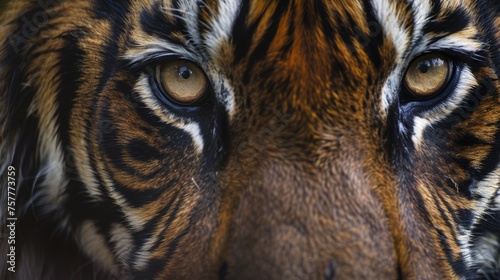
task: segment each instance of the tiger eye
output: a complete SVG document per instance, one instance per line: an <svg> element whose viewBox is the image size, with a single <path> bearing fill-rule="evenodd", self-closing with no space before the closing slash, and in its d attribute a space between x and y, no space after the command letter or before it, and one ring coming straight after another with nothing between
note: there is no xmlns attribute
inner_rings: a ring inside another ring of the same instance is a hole
<svg viewBox="0 0 500 280"><path fill-rule="evenodd" d="M425 54L413 60L408 68L404 78L404 82L408 90L410 90L416 97L423 98L429 98L439 93L449 82L451 74L452 63L449 58L441 54Z"/></svg>
<svg viewBox="0 0 500 280"><path fill-rule="evenodd" d="M204 94L207 88L208 82L204 72L197 66L193 63L185 60L175 60L161 64L157 73L157 79L161 85L163 90L172 100L181 104L189 105L199 100Z"/></svg>

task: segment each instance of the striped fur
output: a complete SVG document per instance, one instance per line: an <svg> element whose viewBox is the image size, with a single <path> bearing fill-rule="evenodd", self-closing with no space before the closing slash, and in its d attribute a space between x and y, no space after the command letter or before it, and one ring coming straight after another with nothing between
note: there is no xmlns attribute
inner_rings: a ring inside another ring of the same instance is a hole
<svg viewBox="0 0 500 280"><path fill-rule="evenodd" d="M0 23L0 187L7 186L7 166L14 166L18 172L17 184L16 274L7 271L6 191L0 192L0 279L289 279L497 279L500 275L500 112L500 5L494 0L351 0L347 1L243 0L119 0L20 0L11 2ZM203 70L210 84L202 103L181 107L159 98L159 87L154 74L157 65L180 58L193 62ZM444 53L454 62L450 82L438 96L425 100L414 99L402 82L411 61L425 53Z"/></svg>

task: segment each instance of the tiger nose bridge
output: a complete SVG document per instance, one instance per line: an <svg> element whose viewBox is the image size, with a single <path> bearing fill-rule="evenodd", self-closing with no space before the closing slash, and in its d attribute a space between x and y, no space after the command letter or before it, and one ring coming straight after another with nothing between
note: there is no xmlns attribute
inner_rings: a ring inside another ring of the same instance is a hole
<svg viewBox="0 0 500 280"><path fill-rule="evenodd" d="M250 279L265 276L269 279L281 279L285 277L301 279L331 279L334 275L342 279L391 279L396 278L395 252L388 222L381 203L372 189L374 176L366 173L365 167L359 162L362 155L357 147L324 157L317 165L307 160L302 162L299 154L289 155L290 150L270 151L259 155L257 168L246 176L242 185L239 202L235 209L231 229L227 260L229 275L238 276L239 279Z"/></svg>

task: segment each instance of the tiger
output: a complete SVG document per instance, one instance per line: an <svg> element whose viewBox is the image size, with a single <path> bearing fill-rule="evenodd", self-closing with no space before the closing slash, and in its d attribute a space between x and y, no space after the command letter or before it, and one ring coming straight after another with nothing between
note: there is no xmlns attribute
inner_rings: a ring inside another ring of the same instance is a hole
<svg viewBox="0 0 500 280"><path fill-rule="evenodd" d="M0 279L487 279L500 278L500 2L492 0L348 0L344 1L260 0L10 0L0 19Z"/></svg>

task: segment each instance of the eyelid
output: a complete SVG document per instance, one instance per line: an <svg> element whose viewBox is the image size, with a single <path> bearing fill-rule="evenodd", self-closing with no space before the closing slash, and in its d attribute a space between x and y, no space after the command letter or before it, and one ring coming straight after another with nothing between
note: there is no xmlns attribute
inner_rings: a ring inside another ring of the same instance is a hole
<svg viewBox="0 0 500 280"><path fill-rule="evenodd" d="M190 61L199 67L199 63L196 61L191 60L193 59L182 55L171 53L155 53L145 57L144 59L138 60L124 60L124 68L130 72L134 73L138 72L149 71L154 70L155 67L162 62L168 60L177 60L177 59Z"/></svg>

